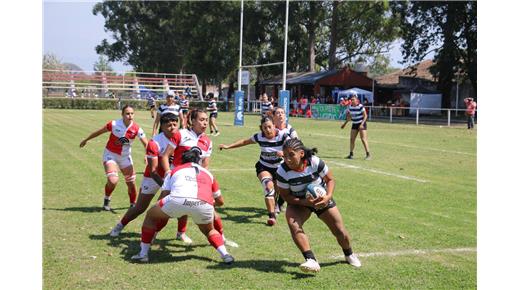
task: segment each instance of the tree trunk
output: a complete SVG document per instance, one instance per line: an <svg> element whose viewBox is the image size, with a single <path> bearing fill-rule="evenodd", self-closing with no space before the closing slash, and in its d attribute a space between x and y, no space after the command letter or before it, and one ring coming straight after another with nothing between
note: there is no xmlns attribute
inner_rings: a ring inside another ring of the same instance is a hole
<svg viewBox="0 0 520 290"><path fill-rule="evenodd" d="M336 66L336 57L337 37L337 33L338 11L338 6L339 2L337 1L333 1L332 16L331 28L330 39L330 46L329 51L328 64L329 70L334 69Z"/></svg>
<svg viewBox="0 0 520 290"><path fill-rule="evenodd" d="M309 72L314 72L315 70L315 36L316 38L315 32L316 26L315 22L316 6L316 2L309 2L310 16L308 24L309 42L308 40L309 62Z"/></svg>

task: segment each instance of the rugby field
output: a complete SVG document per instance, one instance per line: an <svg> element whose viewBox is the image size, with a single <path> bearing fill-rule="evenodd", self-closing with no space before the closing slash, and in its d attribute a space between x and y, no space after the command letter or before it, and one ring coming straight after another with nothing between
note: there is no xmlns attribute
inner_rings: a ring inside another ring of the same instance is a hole
<svg viewBox="0 0 520 290"><path fill-rule="evenodd" d="M113 213L101 210L105 179L101 159L108 134L101 135L80 149L80 141L110 120L120 118L120 111L68 110L47 110L43 110L43 285L45 289L93 288L98 289L252 289L256 288L395 289L411 288L454 289L476 288L476 131L470 133L463 127L421 126L370 122L368 126L369 144L373 159L365 162L361 142L357 140L354 160L343 159L348 152L348 130L339 130L341 122L292 118L291 122L307 147L316 147L336 178L335 198L348 230L353 238L353 248L363 263L362 269L355 269L344 262L341 249L325 225L314 215L304 226L322 269L317 275L302 273L297 267L304 260L291 238L283 215L279 216L277 226L266 227L266 215L261 187L255 175L254 165L260 152L257 144L220 152L217 145L248 137L258 130L259 116L246 115L244 127L234 127L232 113L219 113L218 124L223 134L212 138L214 146L210 169L219 181L226 203L219 211L223 219L226 237L238 243L240 248L227 248L236 259L235 265L223 265L218 255L190 219L187 233L195 242L190 247L175 239L176 221L172 220L159 235L150 253L150 262L146 264L131 263L129 258L139 250L140 232L143 216L128 225L119 238L112 238L107 234L128 208L128 198L124 182L120 182L112 197ZM144 168L144 149L137 140L132 148L139 186ZM135 119L150 137L152 122L149 112L138 111Z"/></svg>

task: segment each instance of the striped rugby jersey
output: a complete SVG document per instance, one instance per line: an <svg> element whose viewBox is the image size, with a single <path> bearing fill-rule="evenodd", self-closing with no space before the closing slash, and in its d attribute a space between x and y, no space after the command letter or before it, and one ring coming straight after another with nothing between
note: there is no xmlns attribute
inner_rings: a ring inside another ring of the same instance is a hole
<svg viewBox="0 0 520 290"><path fill-rule="evenodd" d="M287 124L285 129L279 129L282 134L287 134L290 138L294 139L295 138L299 138L297 133L295 129L289 124Z"/></svg>
<svg viewBox="0 0 520 290"><path fill-rule="evenodd" d="M270 110L274 107L273 106L271 102L262 102L261 105L261 114L264 115Z"/></svg>
<svg viewBox="0 0 520 290"><path fill-rule="evenodd" d="M261 150L260 155L259 162L265 166L271 168L276 168L283 162L283 158L277 156L276 154L278 151L282 151L284 142L288 137L287 133L282 133L277 128L275 137L271 139L267 139L262 132L257 133L252 136L251 140L259 144Z"/></svg>
<svg viewBox="0 0 520 290"><path fill-rule="evenodd" d="M351 105L347 106L347 114L348 112L351 116L352 122L353 124L357 124L362 123L363 119L363 113L365 110L363 105L361 104L357 104L359 105L353 106Z"/></svg>
<svg viewBox="0 0 520 290"><path fill-rule="evenodd" d="M210 113L217 113L218 111L217 104L215 100L210 100L208 104L207 109Z"/></svg>
<svg viewBox="0 0 520 290"><path fill-rule="evenodd" d="M277 174L276 178L278 187L285 189L289 189L292 195L299 198L305 198L307 185L311 183L315 184L319 184L325 187L323 178L328 172L328 167L318 156L313 156L306 160L307 163L302 172L291 170L284 162L277 168Z"/></svg>
<svg viewBox="0 0 520 290"><path fill-rule="evenodd" d="M189 100L187 99L180 99L179 101L181 108L181 109L185 110L189 109Z"/></svg>
<svg viewBox="0 0 520 290"><path fill-rule="evenodd" d="M158 113L159 112L161 116L166 113L172 113L178 116L179 114L180 107L179 105L174 103L175 104L173 104L169 106L166 104L161 104L158 109Z"/></svg>

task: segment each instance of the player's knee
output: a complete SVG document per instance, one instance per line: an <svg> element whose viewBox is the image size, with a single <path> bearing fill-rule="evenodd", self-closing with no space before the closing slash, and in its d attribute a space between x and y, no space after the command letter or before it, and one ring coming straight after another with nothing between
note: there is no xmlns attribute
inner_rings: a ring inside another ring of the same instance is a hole
<svg viewBox="0 0 520 290"><path fill-rule="evenodd" d="M275 193L273 181L271 177L263 177L261 181L263 189L264 189L264 194L265 198L273 198L274 200Z"/></svg>
<svg viewBox="0 0 520 290"><path fill-rule="evenodd" d="M118 183L119 178L117 172L113 171L106 173L107 180L110 184L115 185Z"/></svg>

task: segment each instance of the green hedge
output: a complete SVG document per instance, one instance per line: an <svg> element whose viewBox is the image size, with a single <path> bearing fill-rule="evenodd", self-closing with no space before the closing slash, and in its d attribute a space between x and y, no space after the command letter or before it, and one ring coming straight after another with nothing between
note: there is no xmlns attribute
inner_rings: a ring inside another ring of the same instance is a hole
<svg viewBox="0 0 520 290"><path fill-rule="evenodd" d="M81 109L104 110L118 110L119 108L117 99L99 99L77 98L43 98L43 108L62 109ZM125 99L121 99L121 106L129 104L138 110L148 110L147 101L145 100ZM190 101L190 108L197 108L206 109L208 102L202 101ZM218 110L221 111L225 111L225 102L217 102ZM229 108L233 109L234 105L230 101Z"/></svg>

